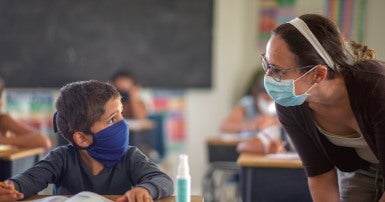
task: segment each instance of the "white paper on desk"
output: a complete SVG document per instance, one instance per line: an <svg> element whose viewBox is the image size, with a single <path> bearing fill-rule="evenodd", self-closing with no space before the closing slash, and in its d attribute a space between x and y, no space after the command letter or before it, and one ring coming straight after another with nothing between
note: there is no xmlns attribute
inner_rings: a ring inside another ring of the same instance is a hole
<svg viewBox="0 0 385 202"><path fill-rule="evenodd" d="M32 202L63 202L69 199L67 198L69 197L63 196L50 196L43 198L30 201Z"/></svg>
<svg viewBox="0 0 385 202"><path fill-rule="evenodd" d="M39 199L34 200L31 202L113 202L113 201L106 198L101 195L91 192L87 191L83 191L71 197L61 196L59 195L55 196L51 196Z"/></svg>
<svg viewBox="0 0 385 202"><path fill-rule="evenodd" d="M113 201L106 198L101 195L92 192L84 191L73 196L68 200L65 202L113 202Z"/></svg>
<svg viewBox="0 0 385 202"><path fill-rule="evenodd" d="M298 153L294 152L284 152L284 153L268 154L266 156L267 158L276 159L286 159L299 160L299 158Z"/></svg>

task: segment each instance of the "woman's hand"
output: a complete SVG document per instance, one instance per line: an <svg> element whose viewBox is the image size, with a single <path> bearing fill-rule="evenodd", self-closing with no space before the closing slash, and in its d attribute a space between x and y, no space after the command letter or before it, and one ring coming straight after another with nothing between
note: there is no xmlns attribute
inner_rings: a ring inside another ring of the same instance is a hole
<svg viewBox="0 0 385 202"><path fill-rule="evenodd" d="M282 141L271 140L268 151L269 154L281 153L285 151L285 146L284 148L285 143Z"/></svg>
<svg viewBox="0 0 385 202"><path fill-rule="evenodd" d="M128 191L122 196L117 199L116 202L151 202L153 201L151 196L148 190L142 187L136 187Z"/></svg>

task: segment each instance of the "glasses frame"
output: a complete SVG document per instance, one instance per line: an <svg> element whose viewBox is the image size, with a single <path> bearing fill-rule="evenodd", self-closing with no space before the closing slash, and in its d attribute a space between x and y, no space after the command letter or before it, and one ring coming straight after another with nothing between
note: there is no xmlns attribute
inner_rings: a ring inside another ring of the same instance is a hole
<svg viewBox="0 0 385 202"><path fill-rule="evenodd" d="M282 69L275 66L276 65L269 64L265 56L265 54L261 54L260 56L261 58L261 62L263 70L267 73L267 72L271 72L272 73L272 77L275 81L280 82L282 79L282 75L286 74L288 72L302 69L311 68L317 65L309 65L301 67L296 68ZM278 75L278 77L277 77L273 75Z"/></svg>

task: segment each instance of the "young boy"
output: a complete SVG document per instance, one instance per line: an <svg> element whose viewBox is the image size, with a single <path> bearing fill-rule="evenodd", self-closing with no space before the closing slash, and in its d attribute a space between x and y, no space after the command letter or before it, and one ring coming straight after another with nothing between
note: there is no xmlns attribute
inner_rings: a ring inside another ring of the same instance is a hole
<svg viewBox="0 0 385 202"><path fill-rule="evenodd" d="M55 148L42 160L33 167L7 181L8 188L0 188L0 199L11 200L17 200L33 195L45 188L50 183L54 184L54 195L72 195L84 190L106 195L123 195L117 201L149 201L171 195L173 191L173 181L136 148L128 145L128 126L122 115L122 107L120 94L112 85L97 81L82 81L68 84L61 89L56 104L57 111L54 116L54 128L72 144ZM22 194L11 193L12 186Z"/></svg>

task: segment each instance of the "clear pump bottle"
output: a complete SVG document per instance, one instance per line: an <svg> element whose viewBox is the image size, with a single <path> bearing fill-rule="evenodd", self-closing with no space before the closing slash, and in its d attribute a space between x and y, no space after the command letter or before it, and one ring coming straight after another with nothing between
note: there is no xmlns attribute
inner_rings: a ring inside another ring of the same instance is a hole
<svg viewBox="0 0 385 202"><path fill-rule="evenodd" d="M179 157L179 164L177 170L177 187L176 202L190 202L191 188L191 177L189 172L188 157L187 155L183 154L182 153Z"/></svg>

